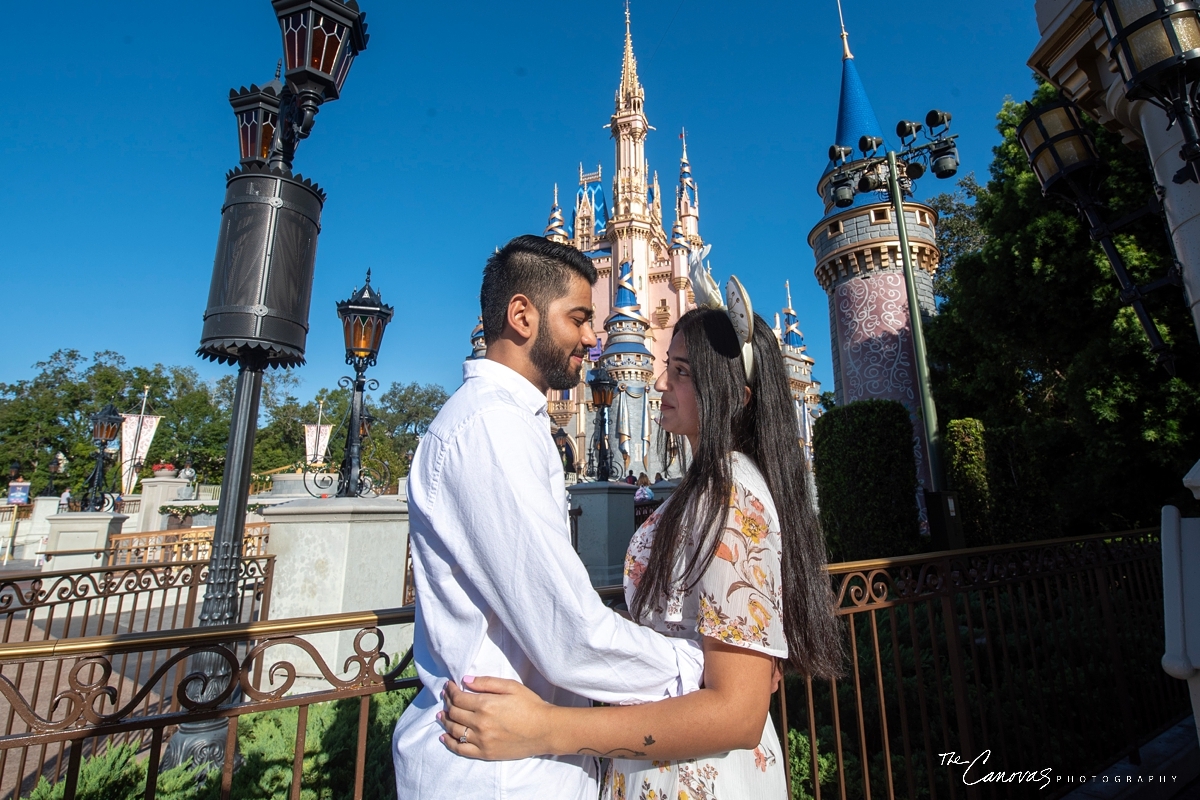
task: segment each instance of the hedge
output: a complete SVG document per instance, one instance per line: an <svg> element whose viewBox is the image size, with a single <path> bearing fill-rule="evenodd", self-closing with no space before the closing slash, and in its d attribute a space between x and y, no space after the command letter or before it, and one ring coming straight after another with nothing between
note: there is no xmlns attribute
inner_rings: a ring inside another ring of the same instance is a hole
<svg viewBox="0 0 1200 800"><path fill-rule="evenodd" d="M958 493L965 542L968 547L984 546L994 544L991 526L991 512L992 498L988 476L987 453L984 425L978 419L966 418L948 422L943 440L947 475L950 489Z"/></svg>
<svg viewBox="0 0 1200 800"><path fill-rule="evenodd" d="M821 522L832 562L907 555L921 551L916 498L917 484L913 425L908 411L900 402L886 400L867 400L836 407L815 421L813 435L814 466Z"/></svg>

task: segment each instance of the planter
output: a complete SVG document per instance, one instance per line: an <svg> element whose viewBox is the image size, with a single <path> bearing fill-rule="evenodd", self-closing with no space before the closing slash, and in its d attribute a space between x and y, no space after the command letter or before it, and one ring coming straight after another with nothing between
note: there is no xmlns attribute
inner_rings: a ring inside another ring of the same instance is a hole
<svg viewBox="0 0 1200 800"><path fill-rule="evenodd" d="M175 469L154 470L154 477L159 478L174 478L178 476L179 470Z"/></svg>

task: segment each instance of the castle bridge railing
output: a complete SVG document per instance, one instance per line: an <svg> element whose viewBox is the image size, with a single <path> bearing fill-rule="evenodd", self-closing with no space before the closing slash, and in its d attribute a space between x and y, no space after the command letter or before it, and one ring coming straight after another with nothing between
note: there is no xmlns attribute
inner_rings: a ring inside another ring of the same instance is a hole
<svg viewBox="0 0 1200 800"><path fill-rule="evenodd" d="M1186 685L1163 674L1161 564L1157 531L1145 530L831 565L829 573L845 626L846 674L835 682L789 676L776 721L788 725L792 789L795 798L1051 798L1079 787L1066 777L1093 774L1137 748L1189 713ZM83 758L117 736L139 738L147 774L145 797L154 797L162 748L177 724L190 720L230 719L228 744L237 737L237 720L249 714L294 708L290 780L283 779L277 795L295 797L321 776L314 773L306 739L310 709L332 701L358 712L353 746L343 765L355 798L363 797L364 776L386 770L388 732L374 722L371 697L416 688L417 679L405 674L413 654L386 653L383 628L413 622L413 607L180 631L120 634L0 645L0 695L26 727L0 736L0 752L12 755L34 748L56 748L52 779L65 782L65 798L75 798ZM198 680L187 664L203 652L221 659L233 677L219 696L206 703L191 700L187 689ZM10 679L17 668L67 675L51 708L31 700L29 688ZM354 633L354 653L341 664L326 664L314 637L336 631ZM150 660L157 666L136 678L137 692L118 691L116 659ZM997 771L1050 773L1047 788L1040 781L967 783ZM213 777L223 797L236 796L233 760L227 757ZM964 766L945 763L945 752L974 765L979 774L964 774ZM612 605L621 605L619 586L598 590ZM145 705L149 696L163 698L156 706ZM318 683L297 680L303 670Z"/></svg>

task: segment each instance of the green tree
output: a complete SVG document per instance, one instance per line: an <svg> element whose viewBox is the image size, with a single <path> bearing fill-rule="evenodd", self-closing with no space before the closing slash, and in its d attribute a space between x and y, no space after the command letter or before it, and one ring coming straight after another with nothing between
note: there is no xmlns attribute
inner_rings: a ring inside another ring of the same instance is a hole
<svg viewBox="0 0 1200 800"><path fill-rule="evenodd" d="M1155 523L1162 503L1191 503L1179 481L1200 453L1200 345L1180 292L1172 289L1152 296L1147 303L1161 334L1177 357L1178 373L1174 378L1156 366L1132 309L1122 303L1111 267L1070 204L1043 196L1015 135L1026 107L1008 99L998 115L1002 143L995 148L987 187L962 187L976 203L941 205L943 228L956 237L939 288L941 313L928 325L927 335L939 414L944 419L978 418L1003 454L988 453L989 468L1007 458L1009 488L992 483L993 503L1003 513L1023 504L1035 511L1040 536L1125 529ZM1092 181L1107 218L1114 220L1145 203L1154 191L1146 157L1123 146L1118 136L1089 121L1104 165ZM1160 217L1150 214L1125 228L1114 237L1134 280L1142 285L1165 274L1172 260ZM1041 85L1034 94L1035 103L1053 98L1051 87ZM1025 537L1000 529L994 535Z"/></svg>

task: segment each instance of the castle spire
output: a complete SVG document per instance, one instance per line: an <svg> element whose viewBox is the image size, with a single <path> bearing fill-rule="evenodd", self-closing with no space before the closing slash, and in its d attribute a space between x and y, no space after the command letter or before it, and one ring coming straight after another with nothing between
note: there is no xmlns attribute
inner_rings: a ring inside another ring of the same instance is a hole
<svg viewBox="0 0 1200 800"><path fill-rule="evenodd" d="M845 27L843 13L841 4L841 0L837 0L837 4L839 15L839 19L841 30L840 38L842 39L843 49L843 60L848 60L854 58L849 48L848 41L848 34Z"/></svg>
<svg viewBox="0 0 1200 800"><path fill-rule="evenodd" d="M558 199L558 191L557 182L554 185L554 198L547 225L543 235L550 240L559 243L568 243L569 237L565 228L565 220Z"/></svg>
<svg viewBox="0 0 1200 800"><path fill-rule="evenodd" d="M856 61L850 53L848 45L848 36L843 25L841 34L843 43L842 75L836 133L834 144L850 148L857 153L860 137L871 136L886 140L856 67ZM834 171L839 166L831 160L823 173L822 177ZM858 195L865 201L870 195ZM839 17L841 10L841 6L839 1Z"/></svg>
<svg viewBox="0 0 1200 800"><path fill-rule="evenodd" d="M644 92L640 84L637 72L637 64L632 42L629 2L625 2L625 32L623 61L620 87L617 98L617 107L618 111L629 108L637 101L641 101L644 97Z"/></svg>

